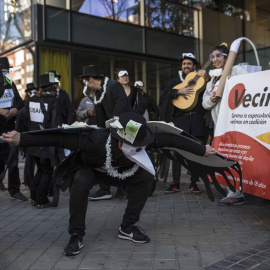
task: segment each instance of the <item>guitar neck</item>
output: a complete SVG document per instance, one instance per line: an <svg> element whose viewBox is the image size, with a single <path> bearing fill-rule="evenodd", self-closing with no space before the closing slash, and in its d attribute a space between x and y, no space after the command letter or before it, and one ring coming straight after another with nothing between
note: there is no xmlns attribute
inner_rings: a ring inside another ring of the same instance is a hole
<svg viewBox="0 0 270 270"><path fill-rule="evenodd" d="M206 70L209 65L210 65L212 61L210 59L202 66L201 70ZM193 80L196 81L198 80L200 76L198 75L196 75Z"/></svg>

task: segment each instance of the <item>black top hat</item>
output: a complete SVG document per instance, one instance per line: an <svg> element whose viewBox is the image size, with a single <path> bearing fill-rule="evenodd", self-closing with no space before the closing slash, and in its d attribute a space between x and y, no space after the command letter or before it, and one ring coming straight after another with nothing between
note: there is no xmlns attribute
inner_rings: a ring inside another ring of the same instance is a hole
<svg viewBox="0 0 270 270"><path fill-rule="evenodd" d="M133 146L140 147L145 146L149 144L153 141L153 134L151 130L147 127L145 118L142 116L136 113L132 112L128 112L123 114L119 117L119 121L123 127L124 128L123 133L123 138L120 134L121 134L121 129L115 128L111 128L111 135L118 140ZM128 131L134 132L134 125L128 125L128 124L130 120L140 124L139 128L135 137L134 142L130 141L127 135Z"/></svg>
<svg viewBox="0 0 270 270"><path fill-rule="evenodd" d="M59 81L61 79L61 75L59 75L55 70L51 70L47 73L51 73L50 72L54 74L54 77L58 79Z"/></svg>
<svg viewBox="0 0 270 270"><path fill-rule="evenodd" d="M101 78L105 76L101 74L100 74L98 70L98 67L94 65L90 65L88 66L84 66L83 69L83 75L79 76L81 78L91 77L96 78Z"/></svg>
<svg viewBox="0 0 270 270"><path fill-rule="evenodd" d="M26 87L25 92L30 91L37 88L34 83L29 83L25 85L27 86Z"/></svg>
<svg viewBox="0 0 270 270"><path fill-rule="evenodd" d="M13 67L11 66L10 65L7 57L0 57L0 64L2 69L8 69Z"/></svg>
<svg viewBox="0 0 270 270"><path fill-rule="evenodd" d="M51 86L55 84L57 84L59 83L55 81L54 74L50 72L45 74L39 75L39 87L43 88Z"/></svg>
<svg viewBox="0 0 270 270"><path fill-rule="evenodd" d="M195 57L193 53L183 53L180 59L181 66L183 61L183 60L187 59L192 60L195 65L198 66L198 62Z"/></svg>

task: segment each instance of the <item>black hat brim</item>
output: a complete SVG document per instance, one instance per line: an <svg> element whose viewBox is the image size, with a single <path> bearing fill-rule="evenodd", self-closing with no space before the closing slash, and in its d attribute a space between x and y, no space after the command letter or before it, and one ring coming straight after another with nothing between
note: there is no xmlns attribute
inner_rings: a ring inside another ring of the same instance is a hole
<svg viewBox="0 0 270 270"><path fill-rule="evenodd" d="M44 88L58 84L58 82L54 82L53 83L49 83L42 85L37 86L40 88Z"/></svg>
<svg viewBox="0 0 270 270"><path fill-rule="evenodd" d="M133 144L130 142L126 140L120 136L119 136L117 132L117 128L111 128L110 131L112 136L120 141L133 146L140 147L146 146L150 144L153 141L154 137L152 132L150 128L148 126L147 129L147 133L143 141L139 141L139 142L135 140L133 143Z"/></svg>
<svg viewBox="0 0 270 270"><path fill-rule="evenodd" d="M81 78L90 78L88 77L97 78L102 78L105 76L103 75L94 75L96 76L90 75L82 75L78 77Z"/></svg>
<svg viewBox="0 0 270 270"><path fill-rule="evenodd" d="M25 92L33 90L38 88L39 87L35 87L26 89L25 88Z"/></svg>

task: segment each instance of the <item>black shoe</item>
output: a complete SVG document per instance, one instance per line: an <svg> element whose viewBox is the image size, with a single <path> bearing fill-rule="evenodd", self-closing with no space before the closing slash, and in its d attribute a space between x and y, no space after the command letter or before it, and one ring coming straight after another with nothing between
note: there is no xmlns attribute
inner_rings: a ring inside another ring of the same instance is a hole
<svg viewBox="0 0 270 270"><path fill-rule="evenodd" d="M19 192L15 194L10 196L12 200L13 199L16 199L18 201L27 201L27 198L20 192Z"/></svg>
<svg viewBox="0 0 270 270"><path fill-rule="evenodd" d="M130 240L136 243L146 243L150 241L150 238L146 235L145 235L143 230L139 227L132 224L131 223L128 227L124 228L123 229L121 225L119 228L119 233L118 237L122 239L129 240Z"/></svg>
<svg viewBox="0 0 270 270"><path fill-rule="evenodd" d="M94 193L89 195L88 198L90 200L98 200L111 199L112 197L112 196L111 192L103 189L100 189L98 190Z"/></svg>
<svg viewBox="0 0 270 270"><path fill-rule="evenodd" d="M38 209L53 208L58 206L56 204L55 206L52 202L48 202L48 203L41 205L36 205Z"/></svg>
<svg viewBox="0 0 270 270"><path fill-rule="evenodd" d="M64 249L64 255L69 256L71 256L76 255L80 253L80 250L83 246L83 237L75 233L73 233L70 238L69 242Z"/></svg>
<svg viewBox="0 0 270 270"><path fill-rule="evenodd" d="M176 192L180 192L181 190L180 185L176 184L171 184L173 185L169 185L171 186L165 190L165 193L168 194Z"/></svg>
<svg viewBox="0 0 270 270"><path fill-rule="evenodd" d="M6 190L7 190L7 189L1 181L0 186L0 190L4 190L2 191Z"/></svg>
<svg viewBox="0 0 270 270"><path fill-rule="evenodd" d="M201 192L201 191L198 187L196 183L191 183L189 187L189 190L197 194L200 194Z"/></svg>

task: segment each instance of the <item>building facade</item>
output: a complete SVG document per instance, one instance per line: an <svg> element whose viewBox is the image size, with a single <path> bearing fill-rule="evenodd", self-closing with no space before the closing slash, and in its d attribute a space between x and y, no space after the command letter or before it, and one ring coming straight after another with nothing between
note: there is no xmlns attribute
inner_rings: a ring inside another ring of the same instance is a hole
<svg viewBox="0 0 270 270"><path fill-rule="evenodd" d="M270 41L269 37L270 25L269 15L270 11L269 5L263 0L227 1L141 0L12 0L3 0L0 4L0 54L9 58L10 63L13 67L11 74L22 96L27 83L34 81L38 86L38 75L54 68L61 76L61 87L68 92L76 109L83 97L82 92L83 87L78 77L82 72L82 67L91 64L98 65L103 74L113 78L115 68L122 67L129 71L131 84L136 80L143 80L149 94L159 101L160 90L172 78L176 76L179 68L179 58L183 52L193 52L203 65L213 47L223 42L229 43L240 37L245 36L253 41L258 51L263 70L269 69L270 55ZM237 61L256 65L253 51L249 45L244 43L240 48Z"/></svg>

